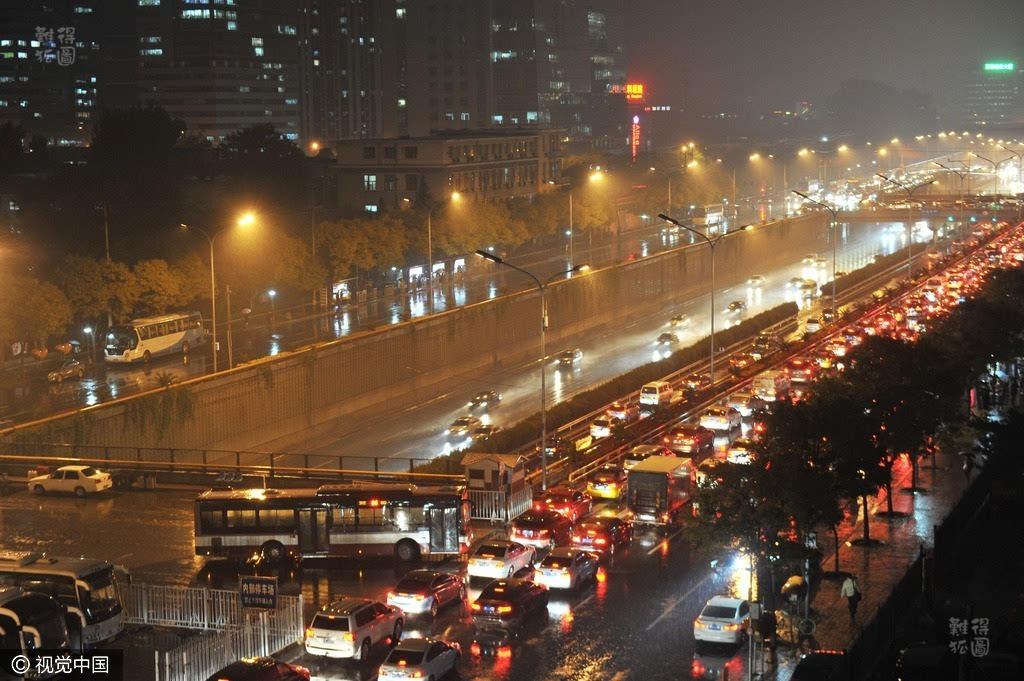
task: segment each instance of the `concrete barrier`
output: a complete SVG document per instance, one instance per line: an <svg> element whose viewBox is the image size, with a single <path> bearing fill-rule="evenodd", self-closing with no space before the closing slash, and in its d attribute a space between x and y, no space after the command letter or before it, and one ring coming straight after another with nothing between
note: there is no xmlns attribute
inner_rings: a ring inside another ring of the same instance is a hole
<svg viewBox="0 0 1024 681"><path fill-rule="evenodd" d="M385 404L394 410L429 398L465 377L500 365L511 366L536 357L539 352L539 295L535 290L525 291L269 358L214 376L203 377L169 388L139 395L3 431L4 440L154 447L293 450L322 432L336 429L346 418L356 425L360 416ZM708 290L711 257L706 246L698 243L553 283L548 292L549 318L548 347L553 353L601 329L622 327L636 319L665 311ZM772 223L723 241L718 248L716 275L719 287L744 282L750 274L797 262L803 254L831 249L825 218L814 215Z"/></svg>

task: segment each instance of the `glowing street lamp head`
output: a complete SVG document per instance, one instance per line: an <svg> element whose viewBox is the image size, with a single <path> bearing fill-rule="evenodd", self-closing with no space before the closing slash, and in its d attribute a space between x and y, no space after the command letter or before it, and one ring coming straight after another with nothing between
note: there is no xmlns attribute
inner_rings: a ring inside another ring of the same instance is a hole
<svg viewBox="0 0 1024 681"><path fill-rule="evenodd" d="M461 198L461 194L457 191L453 191L451 194L451 199L456 201L460 199Z"/></svg>
<svg viewBox="0 0 1024 681"><path fill-rule="evenodd" d="M92 327L88 327L88 326L83 328L83 332L88 335L93 333Z"/></svg>
<svg viewBox="0 0 1024 681"><path fill-rule="evenodd" d="M312 141L309 146L310 150L314 153L318 152L320 148L320 144L316 141Z"/></svg>
<svg viewBox="0 0 1024 681"><path fill-rule="evenodd" d="M589 182L596 182L601 180L604 175L600 172L593 172L589 177Z"/></svg>
<svg viewBox="0 0 1024 681"><path fill-rule="evenodd" d="M839 146L837 150L837 151L841 152L845 152L849 150L848 149L847 145L843 144L844 145Z"/></svg>
<svg viewBox="0 0 1024 681"><path fill-rule="evenodd" d="M251 212L247 212L238 217L237 223L239 226L246 227L250 226L254 224L256 219L255 214Z"/></svg>
<svg viewBox="0 0 1024 681"><path fill-rule="evenodd" d="M887 155L887 149L883 147L878 150L878 155L883 156Z"/></svg>
<svg viewBox="0 0 1024 681"><path fill-rule="evenodd" d="M749 160L754 161L759 159L760 158L760 154L755 152L749 156Z"/></svg>
<svg viewBox="0 0 1024 681"><path fill-rule="evenodd" d="M798 155L800 156L804 156L808 155L809 151L808 149L804 148L803 148L798 151Z"/></svg>
<svg viewBox="0 0 1024 681"><path fill-rule="evenodd" d="M268 289L267 294L270 298L274 298L276 295L276 290L274 289Z"/></svg>
<svg viewBox="0 0 1024 681"><path fill-rule="evenodd" d="M698 162L695 160L691 160L687 165L688 168L694 168L694 167L698 166Z"/></svg>

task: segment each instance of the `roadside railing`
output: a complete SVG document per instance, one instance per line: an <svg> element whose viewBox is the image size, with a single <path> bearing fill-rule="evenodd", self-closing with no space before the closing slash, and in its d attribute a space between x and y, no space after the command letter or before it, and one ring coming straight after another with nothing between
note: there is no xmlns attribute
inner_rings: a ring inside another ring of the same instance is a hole
<svg viewBox="0 0 1024 681"><path fill-rule="evenodd" d="M122 588L126 624L178 628L212 633L194 636L170 651L153 651L156 681L189 681L206 678L239 658L272 655L301 640L304 631L302 596L277 596L277 609L256 612L243 609L238 591L205 589L194 587L160 586L135 583Z"/></svg>
<svg viewBox="0 0 1024 681"><path fill-rule="evenodd" d="M507 494L503 491L475 490L467 490L472 509L472 519L499 522L506 522L528 510L532 503L532 486L528 486L512 494Z"/></svg>

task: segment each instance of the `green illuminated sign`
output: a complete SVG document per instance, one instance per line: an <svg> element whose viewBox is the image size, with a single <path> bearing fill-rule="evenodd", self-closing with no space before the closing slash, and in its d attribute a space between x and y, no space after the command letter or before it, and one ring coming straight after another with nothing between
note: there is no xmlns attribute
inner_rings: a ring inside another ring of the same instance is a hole
<svg viewBox="0 0 1024 681"><path fill-rule="evenodd" d="M1015 71L1015 64L1011 62L993 62L989 63L984 63L984 71L998 71L1000 72Z"/></svg>

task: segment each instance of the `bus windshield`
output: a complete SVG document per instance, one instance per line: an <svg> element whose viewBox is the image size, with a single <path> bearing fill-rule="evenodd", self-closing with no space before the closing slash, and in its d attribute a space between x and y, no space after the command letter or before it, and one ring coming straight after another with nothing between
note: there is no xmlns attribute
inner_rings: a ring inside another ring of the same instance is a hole
<svg viewBox="0 0 1024 681"><path fill-rule="evenodd" d="M121 606L118 592L113 579L112 569L108 567L83 578L89 588L79 590L79 596L83 609L90 623L98 620L105 619L120 612Z"/></svg>
<svg viewBox="0 0 1024 681"><path fill-rule="evenodd" d="M138 335L135 329L129 326L114 326L109 331L107 337L107 347L122 349L127 348L134 349L138 343Z"/></svg>

